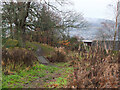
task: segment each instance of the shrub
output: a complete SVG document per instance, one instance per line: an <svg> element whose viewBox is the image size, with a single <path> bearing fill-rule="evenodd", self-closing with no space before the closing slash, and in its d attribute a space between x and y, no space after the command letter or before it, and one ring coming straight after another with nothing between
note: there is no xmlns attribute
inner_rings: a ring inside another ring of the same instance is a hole
<svg viewBox="0 0 120 90"><path fill-rule="evenodd" d="M72 43L78 42L76 37L72 37L72 39L71 37L69 41Z"/></svg>
<svg viewBox="0 0 120 90"><path fill-rule="evenodd" d="M58 51L54 51L56 52L50 57L47 57L47 59L51 62L65 62L66 61L65 56L66 55Z"/></svg>
<svg viewBox="0 0 120 90"><path fill-rule="evenodd" d="M6 67L7 66L11 66L10 69L12 69L12 70L19 66L25 66L23 65L28 66L32 66L34 61L38 60L37 59L33 53L33 52L23 48L14 48L10 49L3 49L2 52L2 61L4 64L3 68L5 66Z"/></svg>
<svg viewBox="0 0 120 90"><path fill-rule="evenodd" d="M76 50L78 50L79 46L79 43L76 37L73 37L69 39L70 43L69 49L73 51Z"/></svg>
<svg viewBox="0 0 120 90"><path fill-rule="evenodd" d="M74 51L74 50L78 50L79 46L79 43L75 43L77 44L72 44L71 46L71 50Z"/></svg>

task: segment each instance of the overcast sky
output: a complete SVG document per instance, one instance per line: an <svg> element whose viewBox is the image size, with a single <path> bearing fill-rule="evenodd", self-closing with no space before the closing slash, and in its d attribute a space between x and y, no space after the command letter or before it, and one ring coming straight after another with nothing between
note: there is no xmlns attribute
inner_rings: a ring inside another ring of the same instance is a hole
<svg viewBox="0 0 120 90"><path fill-rule="evenodd" d="M115 2L118 0L70 0L74 3L74 7L73 5L72 8L79 12L82 12L84 15L84 17L99 18L109 19L113 20L114 19L113 10L112 9L116 7L114 6L110 7L107 5L111 4L115 5Z"/></svg>

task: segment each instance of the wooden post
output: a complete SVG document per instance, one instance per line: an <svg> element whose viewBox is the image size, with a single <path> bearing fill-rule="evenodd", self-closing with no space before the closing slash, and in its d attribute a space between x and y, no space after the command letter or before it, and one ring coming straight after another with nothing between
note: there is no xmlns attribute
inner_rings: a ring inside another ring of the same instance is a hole
<svg viewBox="0 0 120 90"><path fill-rule="evenodd" d="M117 16L118 22L118 50L120 50L120 1L118 0L118 18Z"/></svg>
<svg viewBox="0 0 120 90"><path fill-rule="evenodd" d="M119 6L119 0L117 2L117 7L116 14L116 18L115 31L114 37L113 48L114 51L116 44L115 40L116 41L117 30L118 28L118 24L119 12L119 8L120 4Z"/></svg>
<svg viewBox="0 0 120 90"><path fill-rule="evenodd" d="M118 51L119 49L118 54L118 66L120 63L120 0L118 3ZM120 66L117 68L119 68L118 72L119 70L120 72ZM119 76L120 76L120 75L119 74ZM120 82L119 83L120 85Z"/></svg>
<svg viewBox="0 0 120 90"><path fill-rule="evenodd" d="M120 50L120 23L118 23L118 50Z"/></svg>

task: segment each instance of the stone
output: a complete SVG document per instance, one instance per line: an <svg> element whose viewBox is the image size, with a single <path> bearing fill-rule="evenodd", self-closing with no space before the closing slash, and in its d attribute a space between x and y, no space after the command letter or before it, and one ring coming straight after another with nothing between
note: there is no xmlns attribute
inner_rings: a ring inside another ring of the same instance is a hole
<svg viewBox="0 0 120 90"><path fill-rule="evenodd" d="M33 44L37 46L36 54L37 56L38 61L42 64L49 64L49 60L44 57L43 55L43 51L41 47L39 47L41 46L37 44Z"/></svg>
<svg viewBox="0 0 120 90"><path fill-rule="evenodd" d="M50 62L43 56L38 56L38 61L43 64L48 64Z"/></svg>

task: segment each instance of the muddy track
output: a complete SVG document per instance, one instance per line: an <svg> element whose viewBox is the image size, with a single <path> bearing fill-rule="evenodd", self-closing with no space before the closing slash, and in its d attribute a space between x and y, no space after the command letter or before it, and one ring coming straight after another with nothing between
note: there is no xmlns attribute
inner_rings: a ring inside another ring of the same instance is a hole
<svg viewBox="0 0 120 90"><path fill-rule="evenodd" d="M23 87L26 88L46 88L44 87L45 83L47 83L51 81L54 81L56 77L57 78L61 76L61 73L64 69L64 67L60 67L58 68L62 68L61 69L53 73L49 73L43 77L41 78L35 79L37 80L32 81L27 84L24 84ZM51 65L53 66L52 63ZM55 64L55 66L56 66L56 65ZM58 66L57 65L57 67L58 67Z"/></svg>

